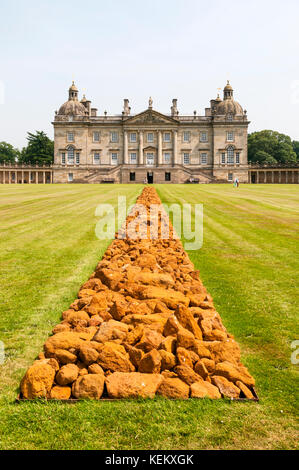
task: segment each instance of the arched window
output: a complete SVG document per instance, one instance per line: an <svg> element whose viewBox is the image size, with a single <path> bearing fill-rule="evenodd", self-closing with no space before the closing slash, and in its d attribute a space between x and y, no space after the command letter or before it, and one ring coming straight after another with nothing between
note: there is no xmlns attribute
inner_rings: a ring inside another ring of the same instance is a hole
<svg viewBox="0 0 299 470"><path fill-rule="evenodd" d="M229 146L228 148L227 146L227 163L230 164L234 164L234 148L233 146Z"/></svg>
<svg viewBox="0 0 299 470"><path fill-rule="evenodd" d="M74 163L74 147L70 146L68 149L67 154L67 163L71 165L75 164Z"/></svg>

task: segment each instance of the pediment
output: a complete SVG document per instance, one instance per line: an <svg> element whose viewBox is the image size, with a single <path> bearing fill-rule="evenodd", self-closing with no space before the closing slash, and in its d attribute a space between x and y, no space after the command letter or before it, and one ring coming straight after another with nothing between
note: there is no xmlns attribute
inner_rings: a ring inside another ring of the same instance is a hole
<svg viewBox="0 0 299 470"><path fill-rule="evenodd" d="M158 112L151 109L148 109L134 116L126 118L125 124L136 124L140 125L149 124L149 125L156 124L177 124L178 120L176 119Z"/></svg>

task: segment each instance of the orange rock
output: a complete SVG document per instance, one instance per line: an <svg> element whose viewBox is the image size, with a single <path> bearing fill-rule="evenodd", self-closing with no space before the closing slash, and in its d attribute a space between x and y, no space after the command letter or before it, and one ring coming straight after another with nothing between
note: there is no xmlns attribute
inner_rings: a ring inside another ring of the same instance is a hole
<svg viewBox="0 0 299 470"><path fill-rule="evenodd" d="M182 327L181 326L177 333L177 346L180 347L187 348L185 349L193 348L195 344L195 338L193 334L188 330Z"/></svg>
<svg viewBox="0 0 299 470"><path fill-rule="evenodd" d="M76 326L76 325L81 322L82 325L82 321L85 322L85 327L88 323L90 318L88 314L85 311L81 310L80 311L74 312L69 314L67 318L68 324L69 322L72 326Z"/></svg>
<svg viewBox="0 0 299 470"><path fill-rule="evenodd" d="M76 380L78 376L79 372L77 365L73 364L66 364L60 369L56 375L56 381L59 385L64 386L70 384Z"/></svg>
<svg viewBox="0 0 299 470"><path fill-rule="evenodd" d="M140 397L147 398L153 398L155 395L158 388L162 381L162 376L158 374L145 374L137 372L126 373L120 372L116 372L106 377L106 385L109 398L136 398Z"/></svg>
<svg viewBox="0 0 299 470"><path fill-rule="evenodd" d="M86 343L82 345L81 345L80 349L79 356L83 363L88 366L91 364L96 362L99 356L99 352L90 345L90 343Z"/></svg>
<svg viewBox="0 0 299 470"><path fill-rule="evenodd" d="M189 305L190 299L182 294L181 292L176 291L172 289L164 289L160 287L148 286L140 289L140 298L147 299L158 299L165 303L167 307L171 309L175 309L178 304L180 303L187 306Z"/></svg>
<svg viewBox="0 0 299 470"><path fill-rule="evenodd" d="M84 399L100 399L103 393L105 378L103 374L89 374L80 377L73 383L72 390L72 394L75 398Z"/></svg>
<svg viewBox="0 0 299 470"><path fill-rule="evenodd" d="M109 289L114 290L116 289L119 282L123 279L123 275L120 271L116 271L111 269L103 268L98 269L100 270L96 270L96 277L100 279L102 283L109 287Z"/></svg>
<svg viewBox="0 0 299 470"><path fill-rule="evenodd" d="M196 382L192 384L191 384L190 388L191 394L191 398L202 398L207 397L213 399L217 399L221 398L221 395L217 387L205 381L199 381L201 382Z"/></svg>
<svg viewBox="0 0 299 470"><path fill-rule="evenodd" d="M181 365L186 365L192 368L193 368L193 363L190 352L186 349L181 347L178 347L176 351L176 355L178 364Z"/></svg>
<svg viewBox="0 0 299 470"><path fill-rule="evenodd" d="M173 286L174 282L172 278L169 274L158 273L146 272L141 272L137 274L136 274L134 279L136 283L138 283L146 285L159 286L163 286L167 287L169 286Z"/></svg>
<svg viewBox="0 0 299 470"><path fill-rule="evenodd" d="M144 355L140 361L139 366L138 368L139 372L144 373L157 374L160 372L161 362L161 357L159 353L156 349L152 349L151 351L145 354Z"/></svg>
<svg viewBox="0 0 299 470"><path fill-rule="evenodd" d="M129 357L124 347L118 344L110 342L108 342L103 345L101 352L99 353L99 357L98 362L104 370L108 369L114 372L116 371L125 372L133 372L135 369L132 363L130 362Z"/></svg>
<svg viewBox="0 0 299 470"><path fill-rule="evenodd" d="M254 397L254 396L250 389L240 381L238 381L237 380L236 385L241 391L245 397L245 398L249 399L253 399Z"/></svg>
<svg viewBox="0 0 299 470"><path fill-rule="evenodd" d="M130 331L127 335L126 339L126 343L130 345L134 345L140 340L143 335L144 331L144 327L142 325L138 325Z"/></svg>
<svg viewBox="0 0 299 470"><path fill-rule="evenodd" d="M71 352L67 350L61 349L56 349L55 352L55 358L61 364L75 363L77 360L77 356Z"/></svg>
<svg viewBox="0 0 299 470"><path fill-rule="evenodd" d="M166 377L164 376L162 382L157 390L157 394L162 396L166 398L187 399L189 396L189 386L184 382L178 378L172 378Z"/></svg>
<svg viewBox="0 0 299 470"><path fill-rule="evenodd" d="M163 317L159 314L150 314L146 315L134 314L130 314L126 316L122 319L122 323L129 324L131 324L135 326L139 324L141 325L148 326L152 329L154 329L159 332L162 333L167 319Z"/></svg>
<svg viewBox="0 0 299 470"><path fill-rule="evenodd" d="M226 378L230 381L236 383L234 382L240 381L246 385L246 386L251 387L255 385L255 381L248 371L246 367L242 365L235 365L227 361L216 364L215 375L222 376Z"/></svg>
<svg viewBox="0 0 299 470"><path fill-rule="evenodd" d="M113 320L108 320L110 321L102 323L100 327L97 331L93 339L95 341L100 343L104 343L108 341L113 341L122 342L125 340L128 333L128 326L121 322Z"/></svg>
<svg viewBox="0 0 299 470"><path fill-rule="evenodd" d="M50 397L51 399L62 400L66 400L70 398L71 392L71 388L67 386L55 386L51 389L50 393Z"/></svg>
<svg viewBox="0 0 299 470"><path fill-rule="evenodd" d="M146 327L145 329L144 327L144 332L140 340L136 345L136 348L141 349L145 352L149 352L153 349L158 349L163 339L163 336L155 330L151 330L150 328Z"/></svg>
<svg viewBox="0 0 299 470"><path fill-rule="evenodd" d="M80 292L84 289L90 289L96 291L96 292L104 287L100 279L96 278L92 278L90 279L81 286Z"/></svg>
<svg viewBox="0 0 299 470"><path fill-rule="evenodd" d="M166 370L164 369L171 370L176 364L176 359L175 355L160 348L159 353L161 357L161 370Z"/></svg>
<svg viewBox="0 0 299 470"><path fill-rule="evenodd" d="M160 349L161 349L174 354L176 350L176 337L174 336L167 336L167 338L163 339L160 345Z"/></svg>
<svg viewBox="0 0 299 470"><path fill-rule="evenodd" d="M55 375L55 369L48 363L43 360L35 361L33 365L29 367L21 382L21 390L22 396L26 399L31 399L39 397L43 397L45 398L49 396L49 393L53 383Z"/></svg>
<svg viewBox="0 0 299 470"><path fill-rule="evenodd" d="M49 337L44 346L45 353L46 357L50 357L50 356L55 354L55 350L59 349L63 349L68 350L72 348L79 349L83 341L81 338L79 333L73 332L61 332Z"/></svg>
<svg viewBox="0 0 299 470"><path fill-rule="evenodd" d="M53 334L56 334L60 332L69 331L71 330L71 328L70 324L66 323L60 323L55 326L52 331Z"/></svg>
<svg viewBox="0 0 299 470"><path fill-rule="evenodd" d="M219 391L226 397L231 398L238 398L240 394L240 389L233 384L232 382L228 381L225 377L221 376L218 376L214 375L211 379L213 384L218 387Z"/></svg>
<svg viewBox="0 0 299 470"><path fill-rule="evenodd" d="M123 345L128 353L131 362L137 369L139 365L139 364L141 360L144 355L144 353L142 350L132 346L125 343Z"/></svg>
<svg viewBox="0 0 299 470"><path fill-rule="evenodd" d="M188 308L182 305L178 305L176 309L175 314L179 322L184 328L188 330L193 334L196 339L202 340L202 332L192 314Z"/></svg>
<svg viewBox="0 0 299 470"><path fill-rule="evenodd" d="M113 304L113 305L110 310L110 313L114 320L118 320L119 321L126 315L127 311L127 303L125 302L115 301Z"/></svg>
<svg viewBox="0 0 299 470"><path fill-rule="evenodd" d="M94 364L89 365L88 369L88 373L91 374L100 374L104 375L104 372L102 368L99 364L95 363L92 363Z"/></svg>
<svg viewBox="0 0 299 470"><path fill-rule="evenodd" d="M205 341L202 341L195 339L194 343L191 348L199 357L200 358L208 358L210 359L212 357L210 352L209 349L207 349Z"/></svg>
<svg viewBox="0 0 299 470"><path fill-rule="evenodd" d="M88 326L94 326L98 327L99 326L104 322L103 318L98 315L94 315L89 319L88 324Z"/></svg>
<svg viewBox="0 0 299 470"><path fill-rule="evenodd" d="M176 316L175 315L171 315L167 320L165 324L163 333L165 337L176 335L179 329L180 329L180 325Z"/></svg>
<svg viewBox="0 0 299 470"><path fill-rule="evenodd" d="M84 306L84 310L90 315L97 315L101 316L104 320L108 320L112 318L108 311L107 296L105 291L102 291L95 294L88 303L88 304Z"/></svg>
<svg viewBox="0 0 299 470"><path fill-rule="evenodd" d="M196 373L191 367L184 365L178 365L174 370L178 377L189 385L190 385L195 382L199 382L203 380L201 376Z"/></svg>
<svg viewBox="0 0 299 470"><path fill-rule="evenodd" d="M208 348L212 356L216 363L221 362L228 361L237 365L240 361L240 349L237 343L232 339L228 339L224 342L216 341L205 341L205 347Z"/></svg>
<svg viewBox="0 0 299 470"><path fill-rule="evenodd" d="M209 374L210 374L214 373L215 369L215 362L211 359L205 358L201 358L201 363L203 363L206 368L207 369Z"/></svg>
<svg viewBox="0 0 299 470"><path fill-rule="evenodd" d="M206 378L209 374L209 373L205 365L202 361L198 361L195 365L194 368L195 372L200 375L203 379L207 379Z"/></svg>

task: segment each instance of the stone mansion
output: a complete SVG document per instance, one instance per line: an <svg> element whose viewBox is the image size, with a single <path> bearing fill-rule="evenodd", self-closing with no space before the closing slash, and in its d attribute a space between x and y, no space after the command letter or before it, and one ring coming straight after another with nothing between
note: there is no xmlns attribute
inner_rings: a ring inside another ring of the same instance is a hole
<svg viewBox="0 0 299 470"><path fill-rule="evenodd" d="M238 177L241 182L248 182L247 139L248 120L246 111L234 99L232 86L228 82L223 91L223 100L219 97L210 101L210 107L206 108L204 115L198 115L196 111L191 115L180 115L177 105L177 99L173 99L170 114L163 114L153 109L153 100L149 98L148 109L138 114L132 114L128 99L124 99L122 114L108 116L106 111L98 115L97 110L85 96L79 101L78 90L73 81L68 93L68 99L55 114L53 123L55 147L52 183L100 183L104 182L127 183L142 183L229 182Z"/></svg>

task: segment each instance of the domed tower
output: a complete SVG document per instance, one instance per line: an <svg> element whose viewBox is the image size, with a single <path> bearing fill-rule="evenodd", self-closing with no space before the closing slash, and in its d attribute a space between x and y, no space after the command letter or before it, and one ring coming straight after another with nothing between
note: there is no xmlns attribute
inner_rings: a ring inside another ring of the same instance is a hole
<svg viewBox="0 0 299 470"><path fill-rule="evenodd" d="M58 112L58 115L79 116L83 116L87 114L87 110L85 106L80 102L78 100L78 90L73 81L71 86L70 87L68 92L69 96L68 101L63 104L60 108Z"/></svg>
<svg viewBox="0 0 299 470"><path fill-rule="evenodd" d="M223 101L219 101L219 102L216 109L216 114L219 115L227 115L234 116L239 115L243 116L244 114L242 106L236 101L234 100L233 95L233 89L228 80L227 83L223 91Z"/></svg>

